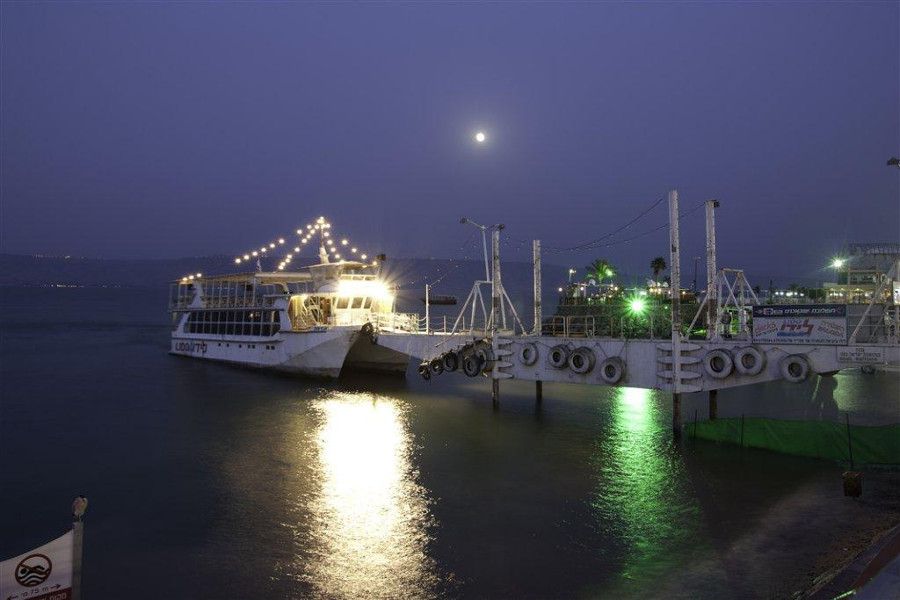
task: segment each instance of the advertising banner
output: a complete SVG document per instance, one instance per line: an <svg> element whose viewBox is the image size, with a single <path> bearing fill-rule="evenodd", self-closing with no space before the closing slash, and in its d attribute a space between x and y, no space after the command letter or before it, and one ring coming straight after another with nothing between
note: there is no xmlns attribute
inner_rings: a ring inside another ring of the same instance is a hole
<svg viewBox="0 0 900 600"><path fill-rule="evenodd" d="M5 600L71 600L72 594L73 545L74 532L70 531L64 535L42 546L0 563L0 599Z"/></svg>
<svg viewBox="0 0 900 600"><path fill-rule="evenodd" d="M847 341L846 305L765 305L753 307L753 340L762 343L792 344L845 345Z"/></svg>

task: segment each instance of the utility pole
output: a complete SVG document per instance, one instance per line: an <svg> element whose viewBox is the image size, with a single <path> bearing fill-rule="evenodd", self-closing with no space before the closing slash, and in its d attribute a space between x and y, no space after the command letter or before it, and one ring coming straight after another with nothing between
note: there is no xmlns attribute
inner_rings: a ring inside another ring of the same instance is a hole
<svg viewBox="0 0 900 600"><path fill-rule="evenodd" d="M674 439L680 439L682 426L681 409L681 363L681 343L680 272L679 212L678 193L675 189L668 194L670 229L670 274L671 282L670 291L672 295L671 302L671 336L672 358L673 388L672 398L673 402L673 435Z"/></svg>
<svg viewBox="0 0 900 600"><path fill-rule="evenodd" d="M430 333L430 285L426 283L425 286L425 331L426 335Z"/></svg>
<svg viewBox="0 0 900 600"><path fill-rule="evenodd" d="M500 235L503 225L496 225L492 230L492 310L491 326L490 330L491 336L491 342L494 358L494 365L492 371L492 402L494 410L499 408L499 381L497 369L498 357L497 351L499 347L497 336L498 332L498 323L501 306L501 293L502 289L500 267Z"/></svg>
<svg viewBox="0 0 900 600"><path fill-rule="evenodd" d="M707 269L707 290L706 294L707 310L707 339L712 340L718 338L718 301L715 282L717 275L716 240L715 223L715 210L720 204L718 200L712 199L705 202L706 222L706 247Z"/></svg>
<svg viewBox="0 0 900 600"><path fill-rule="evenodd" d="M541 245L540 240L533 240L533 296L534 314L533 335L541 335L542 321L542 292L541 269Z"/></svg>
<svg viewBox="0 0 900 600"><path fill-rule="evenodd" d="M706 201L706 244L707 266L707 340L718 339L718 301L715 282L717 273L715 222L715 209L720 205L718 201L714 199ZM718 390L714 389L708 391L708 414L710 420L715 420L717 416L717 396Z"/></svg>
<svg viewBox="0 0 900 600"><path fill-rule="evenodd" d="M532 335L536 336L540 336L542 332L542 293L541 270L541 245L540 240L533 240L533 287L534 321ZM535 380L535 397L537 405L542 402L542 380Z"/></svg>

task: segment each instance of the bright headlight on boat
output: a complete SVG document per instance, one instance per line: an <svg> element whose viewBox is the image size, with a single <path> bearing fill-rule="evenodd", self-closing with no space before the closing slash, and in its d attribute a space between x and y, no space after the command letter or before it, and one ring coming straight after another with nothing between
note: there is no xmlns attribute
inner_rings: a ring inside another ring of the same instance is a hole
<svg viewBox="0 0 900 600"><path fill-rule="evenodd" d="M386 300L392 297L390 290L384 282L373 280L364 281L346 280L341 280L338 285L338 293L340 296L353 297L361 297L366 296L375 298L379 300Z"/></svg>

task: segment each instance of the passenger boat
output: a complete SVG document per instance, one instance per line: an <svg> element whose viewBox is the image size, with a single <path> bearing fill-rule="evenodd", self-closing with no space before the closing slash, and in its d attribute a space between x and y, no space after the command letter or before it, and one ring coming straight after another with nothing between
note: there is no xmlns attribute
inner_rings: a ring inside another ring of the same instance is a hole
<svg viewBox="0 0 900 600"><path fill-rule="evenodd" d="M418 330L418 315L394 313L395 293L380 276L380 262L342 259L329 235L330 224L321 219L299 231L303 244L319 237L318 263L295 270L288 269L295 256L289 252L275 271L263 271L259 268L262 249L234 259L239 265L257 258L257 270L210 277L197 274L182 278L172 283L169 306L172 317L171 354L187 356L319 377L334 378L351 369L404 374L410 357L373 343L377 326L389 323L392 330ZM278 248L274 242L263 248L270 251Z"/></svg>

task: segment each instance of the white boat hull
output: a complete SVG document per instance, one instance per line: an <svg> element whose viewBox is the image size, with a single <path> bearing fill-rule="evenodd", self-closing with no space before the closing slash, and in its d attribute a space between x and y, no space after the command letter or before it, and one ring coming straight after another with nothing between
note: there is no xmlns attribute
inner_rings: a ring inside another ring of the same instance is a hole
<svg viewBox="0 0 900 600"><path fill-rule="evenodd" d="M410 358L396 351L373 344L366 336L362 336L357 327L332 327L320 331L300 332L284 331L270 337L226 336L199 334L173 333L170 350L171 354L235 364L248 367L269 369L312 377L336 378L346 371L371 371L404 374Z"/></svg>

